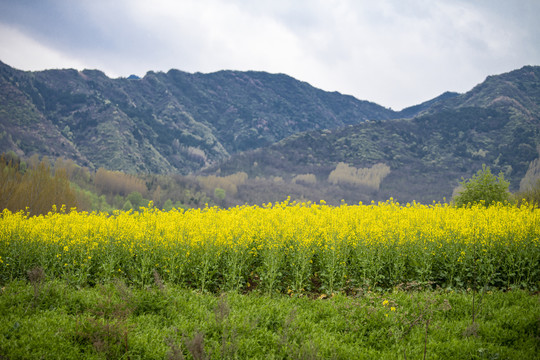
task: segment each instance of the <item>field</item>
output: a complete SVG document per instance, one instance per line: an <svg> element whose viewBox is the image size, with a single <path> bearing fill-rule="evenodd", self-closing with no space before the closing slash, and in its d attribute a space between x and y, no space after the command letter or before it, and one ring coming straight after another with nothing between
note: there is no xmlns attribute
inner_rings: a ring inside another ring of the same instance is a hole
<svg viewBox="0 0 540 360"><path fill-rule="evenodd" d="M242 206L226 210L210 207L202 209L162 211L150 206L140 212L88 213L61 208L41 217L4 210L0 219L0 316L4 317L0 330L0 358L39 358L64 353L57 357L134 358L345 358L533 358L539 349L540 329L540 211L525 205L457 208L444 204L399 204L390 200L385 203L332 206L321 203L282 202L263 206Z"/></svg>

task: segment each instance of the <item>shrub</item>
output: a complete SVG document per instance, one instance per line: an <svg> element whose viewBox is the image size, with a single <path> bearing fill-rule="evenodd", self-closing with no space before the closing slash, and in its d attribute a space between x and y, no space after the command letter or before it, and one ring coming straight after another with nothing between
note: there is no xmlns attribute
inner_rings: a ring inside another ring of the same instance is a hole
<svg viewBox="0 0 540 360"><path fill-rule="evenodd" d="M459 207L466 206L469 204L483 203L488 206L498 202L505 202L509 200L509 182L504 180L504 177L502 173L497 177L491 173L490 168L483 164L482 169L477 172L471 179L466 180L462 178L462 182L460 182L462 189L454 199L455 205Z"/></svg>

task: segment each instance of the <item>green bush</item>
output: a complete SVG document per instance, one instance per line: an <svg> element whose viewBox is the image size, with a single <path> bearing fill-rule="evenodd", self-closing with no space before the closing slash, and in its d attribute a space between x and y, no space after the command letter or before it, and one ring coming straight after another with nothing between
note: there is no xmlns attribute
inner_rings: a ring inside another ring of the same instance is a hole
<svg viewBox="0 0 540 360"><path fill-rule="evenodd" d="M491 173L490 168L483 164L482 169L477 172L471 179L466 180L462 178L462 182L460 182L462 189L457 196L454 197L454 202L456 206L461 207L470 204L482 203L488 206L494 203L509 201L510 195L508 190L510 182L504 180L504 177L502 173L497 177Z"/></svg>

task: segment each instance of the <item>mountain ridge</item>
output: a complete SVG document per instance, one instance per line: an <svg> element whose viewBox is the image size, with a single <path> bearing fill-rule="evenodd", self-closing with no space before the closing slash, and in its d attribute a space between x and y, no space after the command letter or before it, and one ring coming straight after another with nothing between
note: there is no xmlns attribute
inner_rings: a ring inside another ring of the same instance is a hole
<svg viewBox="0 0 540 360"><path fill-rule="evenodd" d="M22 156L34 152L55 156L75 157L81 164L93 168L102 167L130 172L176 172L187 173L228 157L230 154L271 144L295 133L320 128L334 128L363 121L369 118L388 119L395 117L396 113L379 105L336 93L325 92L284 74L272 74L261 72L222 71L209 74L191 74L171 69L167 73L150 71L141 79L110 79L100 70L49 70L37 72L25 72L14 69L2 63L0 67L1 84L6 94L0 99L5 110L0 119L0 130L16 138L0 150L13 150ZM30 115L47 126L48 138L63 146L39 147L39 133L21 134L21 127ZM108 152L107 157L95 153L96 148ZM19 116L15 108L28 113L25 117ZM20 97L18 105L10 95Z"/></svg>
<svg viewBox="0 0 540 360"><path fill-rule="evenodd" d="M299 175L313 174L317 182L329 185L330 179L340 163L347 165L350 172L365 172L377 164L387 165L390 170L373 189L357 187L356 194L345 186L333 186L332 195L322 186L313 186L313 191L319 191L318 197L326 199L336 194L353 202L373 199L382 200L393 197L402 201L416 201L427 202L451 198L461 178L468 178L485 164L491 167L494 173L502 172L510 182L512 191L517 191L527 177L538 172L538 160L540 152L540 91L540 67L526 67L498 76L491 76L465 94L448 94L426 106L419 106L416 116L385 121L370 121L329 131L319 130L294 135L266 148L233 155L230 159L209 169L205 173L219 173L225 175L243 170L251 177L268 178L283 178L289 182Z"/></svg>
<svg viewBox="0 0 540 360"><path fill-rule="evenodd" d="M398 111L336 92L326 92L287 75L262 72L224 70L209 74L189 73L173 69L165 73L149 71L141 78L110 79L100 70L51 70L25 73L0 62L0 151L13 151L22 156L36 154L73 159L80 165L95 169L99 167L131 173L195 173L224 176L244 171L253 181L238 185L237 203L251 202L256 198L262 201L282 200L285 190L300 198L346 199L350 201L383 200L391 196L404 201L427 201L451 197L461 177L469 177L484 163L492 168L494 173L503 172L510 181L512 190L517 190L524 179L539 171L534 168L540 153L540 66L529 66L499 75L493 75L464 94L446 92L433 99ZM269 194L266 198L256 192L263 186Z"/></svg>

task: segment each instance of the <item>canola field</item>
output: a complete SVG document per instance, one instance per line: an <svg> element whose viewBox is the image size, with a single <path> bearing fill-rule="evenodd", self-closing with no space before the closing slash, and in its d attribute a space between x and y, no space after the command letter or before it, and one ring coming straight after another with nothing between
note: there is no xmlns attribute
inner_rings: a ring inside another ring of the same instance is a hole
<svg viewBox="0 0 540 360"><path fill-rule="evenodd" d="M454 289L466 289L474 286L495 289L522 288L537 291L540 287L540 210L527 206L520 207L505 205L456 208L446 204L401 204L391 201L368 204L329 206L324 203L305 203L288 201L260 206L243 206L227 209L208 207L201 209L162 211L151 206L139 212L91 213L60 209L45 216L30 216L23 212L14 213L4 210L0 216L0 283L27 278L30 269L41 267L48 278L59 278L80 286L102 283L119 278L129 284L145 286L158 280L173 283L189 288L213 292L228 291L299 294L303 293L326 294L351 292L358 288L387 289L406 284L417 283Z"/></svg>

